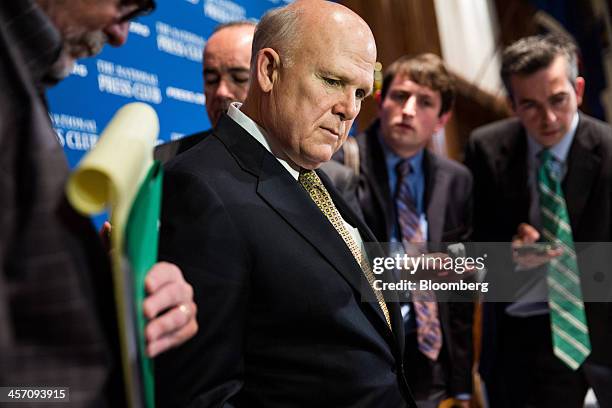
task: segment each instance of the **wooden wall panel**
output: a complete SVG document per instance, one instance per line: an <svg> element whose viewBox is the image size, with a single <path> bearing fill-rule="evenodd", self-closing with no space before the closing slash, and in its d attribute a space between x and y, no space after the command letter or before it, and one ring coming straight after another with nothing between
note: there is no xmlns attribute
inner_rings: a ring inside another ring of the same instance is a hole
<svg viewBox="0 0 612 408"><path fill-rule="evenodd" d="M357 13L370 25L378 47L378 59L385 67L404 54L413 54L425 52L433 52L440 56L441 50L438 35L438 31L433 0L344 0L340 2ZM369 98L363 107L358 120L358 127L360 131L366 128L376 116L376 107L373 98Z"/></svg>
<svg viewBox="0 0 612 408"><path fill-rule="evenodd" d="M342 3L360 15L371 26L378 48L378 59L383 65L383 69L402 55L430 52L441 56L441 48L435 11L434 0L343 0ZM508 111L504 100L480 90L458 77L458 96L453 117L445 129L448 155L458 160L462 160L465 141L470 131L478 126L508 116ZM358 127L360 131L366 128L376 116L376 106L373 98L369 98L364 105L358 119Z"/></svg>

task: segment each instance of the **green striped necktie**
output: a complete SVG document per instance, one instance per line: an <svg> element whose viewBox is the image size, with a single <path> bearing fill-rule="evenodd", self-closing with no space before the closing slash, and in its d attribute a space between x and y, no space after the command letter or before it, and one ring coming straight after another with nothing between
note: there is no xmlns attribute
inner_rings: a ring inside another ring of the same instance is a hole
<svg viewBox="0 0 612 408"><path fill-rule="evenodd" d="M591 348L580 282L580 278L569 216L561 185L561 176L553 168L555 160L549 150L545 148L539 155L541 162L538 174L538 182L543 240L557 244L563 249L562 254L549 262L547 278L549 293L548 299L550 310L552 338L555 355L573 370L577 369L591 352Z"/></svg>

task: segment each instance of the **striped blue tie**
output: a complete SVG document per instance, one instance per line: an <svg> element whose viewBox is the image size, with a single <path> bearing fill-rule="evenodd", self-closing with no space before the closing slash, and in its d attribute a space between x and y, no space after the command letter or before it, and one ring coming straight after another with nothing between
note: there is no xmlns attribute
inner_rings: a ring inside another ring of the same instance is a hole
<svg viewBox="0 0 612 408"><path fill-rule="evenodd" d="M401 233L402 240L412 244L414 242L423 243L423 236L420 227L420 220L413 195L406 180L406 178L411 171L411 165L408 159L400 161L396 168L397 176L397 186L395 204L396 205L397 217Z"/></svg>
<svg viewBox="0 0 612 408"><path fill-rule="evenodd" d="M414 253L414 244L421 249L425 248L424 237L420 225L420 218L416 206L415 200L407 182L406 178L411 171L411 163L406 159L400 162L396 168L397 174L397 186L395 202L398 222L403 242L409 255L417 256L421 254ZM418 300L413 300L417 327L417 341L419 350L433 361L437 360L442 344L442 336L435 294L430 291L418 291Z"/></svg>

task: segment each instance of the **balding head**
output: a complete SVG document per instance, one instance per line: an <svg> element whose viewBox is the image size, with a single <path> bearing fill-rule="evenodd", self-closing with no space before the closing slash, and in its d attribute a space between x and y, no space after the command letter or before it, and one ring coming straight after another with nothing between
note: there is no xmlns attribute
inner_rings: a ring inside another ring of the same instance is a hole
<svg viewBox="0 0 612 408"><path fill-rule="evenodd" d="M206 108L211 124L215 127L222 113L226 112L229 104L235 101L243 102L247 94L249 82L249 65L255 24L247 21L229 23L218 27L209 38L205 47L203 57L204 91L206 98Z"/></svg>
<svg viewBox="0 0 612 408"><path fill-rule="evenodd" d="M359 16L347 8L336 3L309 0L297 1L286 7L274 10L265 15L256 28L251 67L251 87L243 111L265 129L280 154L298 167L312 169L327 161L346 139L350 128L361 107L361 102L372 90L374 66L376 59L376 46L371 30Z"/></svg>
<svg viewBox="0 0 612 408"><path fill-rule="evenodd" d="M258 51L265 48L270 48L274 49L283 56L281 63L286 66L290 66L293 62L295 51L300 49L304 43L308 43L309 34L326 34L321 31L321 27L338 24L338 28L348 24L351 30L358 26L353 38L358 38L361 34L364 39L373 38L370 28L359 16L349 9L339 4L326 1L298 0L288 6L272 10L264 15L257 26L256 33L253 41L252 64L255 60ZM373 52L376 53L374 41L372 41Z"/></svg>

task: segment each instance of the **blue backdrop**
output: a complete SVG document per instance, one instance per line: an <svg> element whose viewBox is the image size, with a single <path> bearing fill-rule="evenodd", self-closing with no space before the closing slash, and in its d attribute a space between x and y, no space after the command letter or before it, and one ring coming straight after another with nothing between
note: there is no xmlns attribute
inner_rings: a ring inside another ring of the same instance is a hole
<svg viewBox="0 0 612 408"><path fill-rule="evenodd" d="M284 5L288 0L158 0L157 10L151 15L130 24L130 32L127 44L120 48L106 47L102 53L95 57L79 61L68 78L48 93L52 121L71 166L75 165L80 159L96 142L98 137L117 109L127 103L135 101L145 102L154 107L160 117L160 141L172 140L210 127L205 108L202 77L202 50L209 35L217 24L240 19L250 19L257 21L268 9Z"/></svg>

